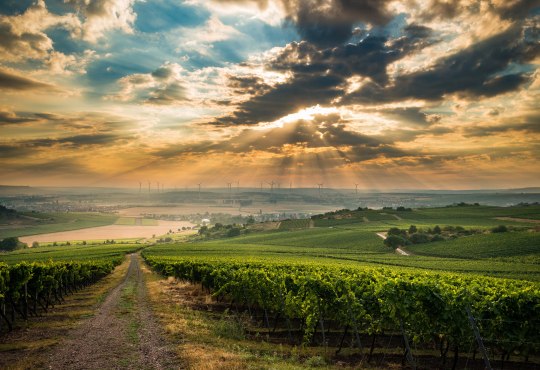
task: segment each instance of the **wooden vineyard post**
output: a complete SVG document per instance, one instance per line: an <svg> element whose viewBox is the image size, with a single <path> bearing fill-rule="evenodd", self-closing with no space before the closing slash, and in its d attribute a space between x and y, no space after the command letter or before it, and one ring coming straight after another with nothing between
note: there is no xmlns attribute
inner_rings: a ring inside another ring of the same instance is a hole
<svg viewBox="0 0 540 370"><path fill-rule="evenodd" d="M409 343L409 340L406 334L403 323L403 321L400 317L400 325L402 334L406 349L406 356L407 360L413 368L414 369L416 370L416 364L413 356L411 350Z"/></svg>
<svg viewBox="0 0 540 370"><path fill-rule="evenodd" d="M486 349L483 343L483 341L480 335L480 333L476 324L476 321L471 312L470 308L467 305L466 310L470 324L476 339L479 348L482 354L484 361L485 365L485 369L492 370Z"/></svg>
<svg viewBox="0 0 540 370"><path fill-rule="evenodd" d="M349 301L347 299L348 312L349 318L352 322L356 340L358 344L358 346L361 352L362 352L362 348L359 334L358 330L358 326L356 320L356 319L352 313L352 312Z"/></svg>

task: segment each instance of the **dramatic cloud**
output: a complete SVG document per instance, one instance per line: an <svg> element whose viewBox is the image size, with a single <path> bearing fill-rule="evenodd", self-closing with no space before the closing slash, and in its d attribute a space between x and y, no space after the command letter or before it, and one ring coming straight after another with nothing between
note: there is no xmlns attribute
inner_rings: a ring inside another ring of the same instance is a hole
<svg viewBox="0 0 540 370"><path fill-rule="evenodd" d="M349 44L328 49L320 49L316 46L307 42L293 43L289 44L267 63L267 68L271 70L291 72L293 76L290 80L271 89L262 88L249 100L240 105L239 109L230 117L223 117L217 121L222 124L253 124L274 120L305 107L320 104L328 104L343 97L348 86L347 80L352 77L364 77L376 86L385 86L388 82L387 66L415 50L423 48L431 43L429 29L415 26L406 29L405 36L392 40L379 36L367 36L356 44ZM255 91L248 84L245 92ZM231 82L238 88L237 80Z"/></svg>
<svg viewBox="0 0 540 370"><path fill-rule="evenodd" d="M142 177L166 178L168 183L223 183L234 167L235 175L245 185L257 178L313 186L315 180L332 186L396 187L396 177L402 187L469 187L538 186L540 155L539 139L540 62L540 5L534 0L193 0L186 1L86 0L37 0L33 2L8 1L0 4L0 152L4 173L11 182L55 185L84 184L88 179L110 185L130 184Z"/></svg>

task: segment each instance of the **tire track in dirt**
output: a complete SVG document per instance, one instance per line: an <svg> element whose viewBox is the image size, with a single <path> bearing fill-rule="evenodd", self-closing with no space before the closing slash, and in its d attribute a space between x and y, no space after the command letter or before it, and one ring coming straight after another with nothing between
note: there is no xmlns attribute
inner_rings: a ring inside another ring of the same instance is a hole
<svg viewBox="0 0 540 370"><path fill-rule="evenodd" d="M133 253L130 257L130 264L125 277L108 295L94 316L88 319L75 329L58 345L56 350L50 354L46 369L175 369L182 368L172 349L162 336L161 329L151 309L144 279L144 275L139 267L139 257Z"/></svg>

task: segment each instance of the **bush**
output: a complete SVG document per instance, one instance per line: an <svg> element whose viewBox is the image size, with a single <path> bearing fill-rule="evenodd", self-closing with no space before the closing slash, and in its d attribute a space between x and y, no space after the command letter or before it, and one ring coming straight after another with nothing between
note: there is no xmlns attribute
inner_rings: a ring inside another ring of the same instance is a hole
<svg viewBox="0 0 540 370"><path fill-rule="evenodd" d="M439 225L436 225L433 229L433 233L436 234L441 234L441 230L442 231Z"/></svg>
<svg viewBox="0 0 540 370"><path fill-rule="evenodd" d="M35 240L32 244L32 248L38 248L39 247L39 243L36 241Z"/></svg>
<svg viewBox="0 0 540 370"><path fill-rule="evenodd" d="M396 248L409 244L409 241L402 237L397 235L390 235L384 240L384 244L387 246L395 249Z"/></svg>
<svg viewBox="0 0 540 370"><path fill-rule="evenodd" d="M240 234L240 229L236 227L233 227L228 230L227 235L229 237L239 236Z"/></svg>
<svg viewBox="0 0 540 370"><path fill-rule="evenodd" d="M442 241L446 240L445 239L445 238L438 234L436 234L431 238L431 242Z"/></svg>
<svg viewBox="0 0 540 370"><path fill-rule="evenodd" d="M396 227L393 227L389 229L387 233L390 237L390 235L395 235L399 236L400 235L404 235L407 233L403 230L400 230L400 229Z"/></svg>
<svg viewBox="0 0 540 370"><path fill-rule="evenodd" d="M202 235L206 233L207 233L208 229L208 227L207 226L204 226L200 227L200 228L198 232L201 236Z"/></svg>
<svg viewBox="0 0 540 370"><path fill-rule="evenodd" d="M9 237L0 241L0 250L5 251L11 251L15 250L19 248L19 243L20 243L17 237Z"/></svg>
<svg viewBox="0 0 540 370"><path fill-rule="evenodd" d="M409 239L411 243L416 244L428 243L430 240L429 236L427 234L421 233L415 233L411 235Z"/></svg>
<svg viewBox="0 0 540 370"><path fill-rule="evenodd" d="M413 234L417 232L418 231L416 226L414 225L410 225L409 230L408 228L408 233L411 234Z"/></svg>
<svg viewBox="0 0 540 370"><path fill-rule="evenodd" d="M491 231L493 233L500 233L507 232L508 230L508 228L504 225L499 225L499 226L492 228Z"/></svg>

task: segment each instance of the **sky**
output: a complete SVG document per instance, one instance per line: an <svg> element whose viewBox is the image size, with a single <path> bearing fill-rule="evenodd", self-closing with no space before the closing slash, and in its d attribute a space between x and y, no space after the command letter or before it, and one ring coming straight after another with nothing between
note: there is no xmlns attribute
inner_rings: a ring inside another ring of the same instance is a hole
<svg viewBox="0 0 540 370"><path fill-rule="evenodd" d="M540 186L540 0L32 0L2 0L0 4L0 184L40 186L114 186L139 188L139 182L160 182L166 188L225 187L231 182L244 187L270 187L272 182L288 186L375 189L490 189Z"/></svg>

